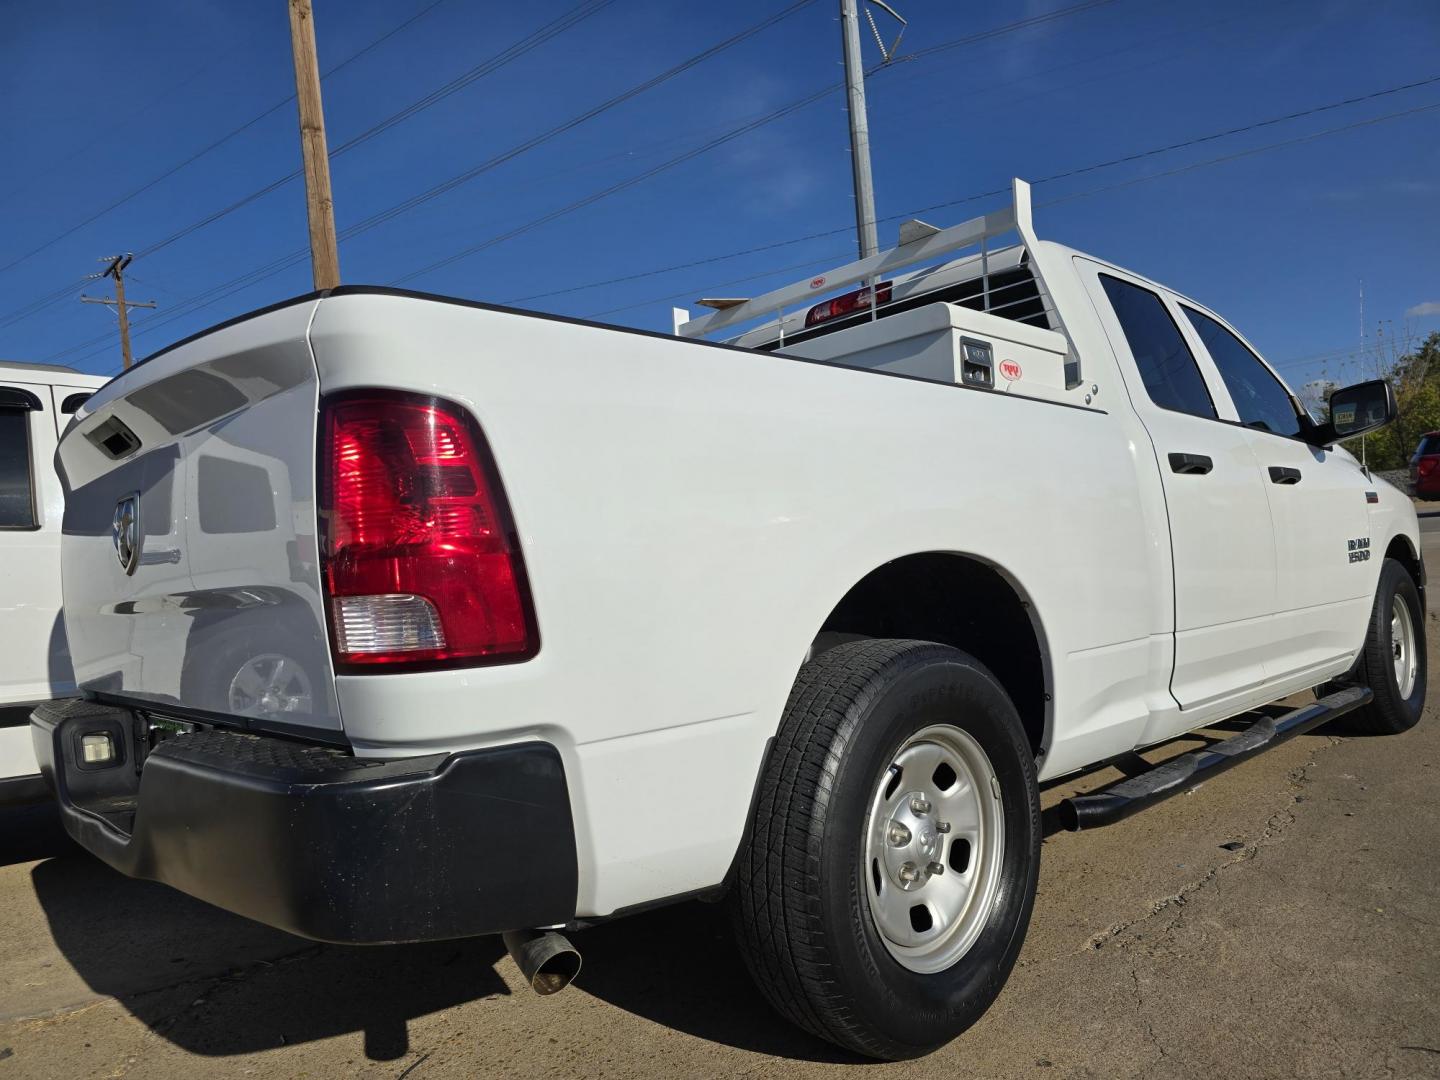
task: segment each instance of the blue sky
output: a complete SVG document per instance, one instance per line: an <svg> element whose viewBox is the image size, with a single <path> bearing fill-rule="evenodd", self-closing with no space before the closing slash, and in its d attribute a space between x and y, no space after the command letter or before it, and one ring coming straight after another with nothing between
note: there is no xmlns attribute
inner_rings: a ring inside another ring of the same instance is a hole
<svg viewBox="0 0 1440 1080"><path fill-rule="evenodd" d="M341 244L344 281L407 287L667 330L671 306L705 294L750 295L853 257L853 218L835 0L818 0L774 26L609 112ZM144 250L294 171L300 162L293 102L110 211L100 213L294 92L285 5L204 1L43 5L6 0L0 55L0 267L0 339L0 356L111 371L120 366L112 315L68 289L106 254ZM888 218L1005 186L1012 175L1037 179L1440 75L1440 5L1431 0L1218 0L1209 4L1119 0L878 71L868 84L878 213ZM1440 82L1037 186L1037 231L1159 279L1223 312L1297 385L1321 374L1347 382L1361 375L1359 283L1364 280L1366 334L1421 335L1440 328L1440 107ZM617 0L560 35L333 160L337 225L342 232L777 12L784 0L714 3ZM321 68L327 71L423 10L424 14L324 81L331 149L576 7L570 0L499 6L464 0L315 0ZM311 289L307 260L243 286L228 285L306 246L303 187L293 180L133 263L128 291L160 308L134 312L137 356L234 315ZM906 53L1073 6L1077 1L904 0ZM609 187L832 83L838 89L812 105L516 238L413 278L412 272ZM835 230L830 236L598 287L578 287ZM926 220L947 225L1000 205L996 197L926 212ZM895 243L893 221L881 224L882 246ZM11 317L53 295L28 318Z"/></svg>

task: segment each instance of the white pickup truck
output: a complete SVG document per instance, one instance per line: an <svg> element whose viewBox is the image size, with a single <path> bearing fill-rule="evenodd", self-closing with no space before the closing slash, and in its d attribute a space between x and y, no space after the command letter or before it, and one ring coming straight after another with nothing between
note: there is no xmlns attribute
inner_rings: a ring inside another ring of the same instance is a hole
<svg viewBox="0 0 1440 1080"><path fill-rule="evenodd" d="M1401 732L1419 719L1426 689L1423 568L1412 504L1335 443L1389 421L1395 400L1383 381L1338 390L1318 423L1234 329L1200 304L1121 268L1034 237L1027 186L1017 180L1013 205L947 230L907 222L897 249L695 319L679 313L674 336L379 288L347 287L301 297L224 324L159 352L95 394L58 447L68 494L63 552L65 617L83 700L36 709L31 731L73 838L113 866L300 935L337 942L409 941L501 932L537 989L563 986L579 961L559 932L678 899L726 897L756 983L784 1014L821 1037L881 1059L922 1055L964 1030L997 996L1023 943L1036 886L1042 827L1038 784L1318 686L1319 700L1056 810L1069 828L1104 824L1343 712L1369 732Z"/></svg>

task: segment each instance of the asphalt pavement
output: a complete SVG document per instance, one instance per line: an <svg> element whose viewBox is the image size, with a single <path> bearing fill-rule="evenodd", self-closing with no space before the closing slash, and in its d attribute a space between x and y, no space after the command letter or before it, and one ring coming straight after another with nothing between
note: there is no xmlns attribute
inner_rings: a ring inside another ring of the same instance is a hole
<svg viewBox="0 0 1440 1080"><path fill-rule="evenodd" d="M68 845L44 809L6 816L0 832L0 1080L25 1077L538 1077L1027 1077L1038 1078L1440 1077L1440 718L1432 705L1415 731L1391 738L1352 737L1327 730L1295 740L1108 830L1047 837L1035 915L1019 966L989 1015L956 1042L925 1060L895 1065L862 1063L792 1029L770 1012L749 984L719 908L693 902L572 935L586 963L575 986L549 999L526 989L497 939L373 948L318 946L217 911L163 887L124 879ZM1045 804L1119 776L1110 770L1048 789ZM1440 510L1421 517L1426 555L1440 567ZM1428 622L1432 671L1440 628L1433 612Z"/></svg>

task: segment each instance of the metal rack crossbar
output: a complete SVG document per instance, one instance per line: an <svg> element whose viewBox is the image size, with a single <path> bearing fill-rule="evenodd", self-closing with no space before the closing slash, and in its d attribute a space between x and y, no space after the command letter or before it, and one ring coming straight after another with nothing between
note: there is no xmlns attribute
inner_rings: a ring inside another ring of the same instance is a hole
<svg viewBox="0 0 1440 1080"><path fill-rule="evenodd" d="M782 314L786 308L803 303L812 303L818 295L859 283L872 283L903 268L915 265L959 249L981 245L983 256L987 240L1015 231L1028 248L1034 241L1031 213L1030 184L1017 178L1012 183L1012 205L954 226L934 231L913 241L853 262L803 281L790 284L698 318L676 323L675 332L680 337L704 338L718 331L774 313ZM988 267L984 287L988 297Z"/></svg>

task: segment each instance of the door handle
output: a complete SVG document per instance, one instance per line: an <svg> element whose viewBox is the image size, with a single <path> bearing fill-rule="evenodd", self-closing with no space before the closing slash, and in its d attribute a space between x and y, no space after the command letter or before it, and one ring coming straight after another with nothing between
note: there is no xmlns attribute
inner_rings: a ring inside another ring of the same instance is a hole
<svg viewBox="0 0 1440 1080"><path fill-rule="evenodd" d="M1186 453L1169 453L1168 458L1172 471L1178 474L1191 475L1203 475L1211 472L1213 465L1212 459L1205 455Z"/></svg>
<svg viewBox="0 0 1440 1080"><path fill-rule="evenodd" d="M1302 473L1298 468L1275 466L1270 466L1268 470L1271 482L1280 485L1291 485L1298 484L1302 478Z"/></svg>

